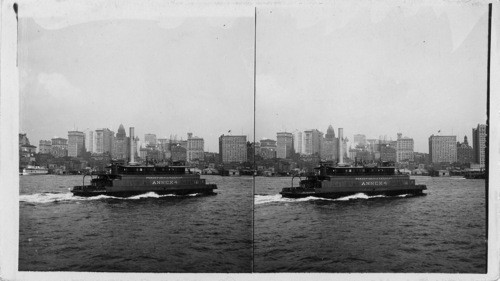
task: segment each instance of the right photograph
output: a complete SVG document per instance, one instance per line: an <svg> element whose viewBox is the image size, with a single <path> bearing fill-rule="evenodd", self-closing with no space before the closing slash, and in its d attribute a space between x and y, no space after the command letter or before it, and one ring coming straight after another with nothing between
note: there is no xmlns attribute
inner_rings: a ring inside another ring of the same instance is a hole
<svg viewBox="0 0 500 281"><path fill-rule="evenodd" d="M254 272L403 273L470 273L483 274L487 272L488 131L489 13L488 3L431 5L387 3L380 5L366 3L295 7L257 7L256 12L255 128L254 157L256 171L254 201Z"/></svg>

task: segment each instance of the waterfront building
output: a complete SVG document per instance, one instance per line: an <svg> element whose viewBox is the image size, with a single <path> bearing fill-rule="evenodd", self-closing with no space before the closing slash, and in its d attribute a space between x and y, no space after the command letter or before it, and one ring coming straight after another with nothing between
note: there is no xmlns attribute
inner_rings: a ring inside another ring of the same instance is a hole
<svg viewBox="0 0 500 281"><path fill-rule="evenodd" d="M176 145L171 147L171 160L174 161L181 161L185 162L187 159L187 149L179 145Z"/></svg>
<svg viewBox="0 0 500 281"><path fill-rule="evenodd" d="M461 164L467 164L474 163L474 150L468 143L468 141L467 136L464 136L464 140L463 143L457 142L457 162Z"/></svg>
<svg viewBox="0 0 500 281"><path fill-rule="evenodd" d="M356 134L353 136L353 140L355 145L366 146L366 141L367 143L366 136L363 134Z"/></svg>
<svg viewBox="0 0 500 281"><path fill-rule="evenodd" d="M397 158L397 149L392 146L388 144L381 144L380 147L380 160L383 161L396 162Z"/></svg>
<svg viewBox="0 0 500 281"><path fill-rule="evenodd" d="M222 163L240 162L245 162L247 159L246 136L231 136L221 135L219 138L219 152L220 158Z"/></svg>
<svg viewBox="0 0 500 281"><path fill-rule="evenodd" d="M368 151L373 153L375 152L379 152L379 140L377 139L368 139L366 140L367 144L367 147Z"/></svg>
<svg viewBox="0 0 500 281"><path fill-rule="evenodd" d="M457 155L456 136L437 136L431 135L429 138L429 155L431 163L453 163L457 161Z"/></svg>
<svg viewBox="0 0 500 281"><path fill-rule="evenodd" d="M85 151L85 135L83 132L77 131L68 131L68 156L73 157L81 157Z"/></svg>
<svg viewBox="0 0 500 281"><path fill-rule="evenodd" d="M39 153L42 154L50 154L51 149L52 145L52 142L49 140L40 140L39 143Z"/></svg>
<svg viewBox="0 0 500 281"><path fill-rule="evenodd" d="M186 143L187 145L187 161L190 162L196 160L203 160L204 158L204 140L203 138L195 137L192 136L192 133L188 133L188 138Z"/></svg>
<svg viewBox="0 0 500 281"><path fill-rule="evenodd" d="M277 157L277 141L269 139L262 139L260 142L260 156L264 159L272 159Z"/></svg>
<svg viewBox="0 0 500 281"><path fill-rule="evenodd" d="M130 139L126 136L126 132L123 125L121 123L120 125L117 132L115 138L114 136L114 141L112 157L115 159L126 159L130 157L129 152Z"/></svg>
<svg viewBox="0 0 500 281"><path fill-rule="evenodd" d="M316 129L314 129L310 130L304 131L304 152L302 152L306 155L318 154L318 156L321 152L321 141L323 137L323 133Z"/></svg>
<svg viewBox="0 0 500 281"><path fill-rule="evenodd" d="M19 161L20 166L24 166L32 164L35 160L36 146L30 144L29 140L26 134L19 134Z"/></svg>
<svg viewBox="0 0 500 281"><path fill-rule="evenodd" d="M396 149L396 162L401 163L399 162L404 162L413 161L414 159L414 140L411 138L406 137L402 137L402 136L401 132L397 134Z"/></svg>
<svg viewBox="0 0 500 281"><path fill-rule="evenodd" d="M276 151L276 156L277 158L288 159L292 156L293 152L293 135L292 133L284 132L278 132L277 134Z"/></svg>
<svg viewBox="0 0 500 281"><path fill-rule="evenodd" d="M51 149L50 154L57 158L62 157L64 157L68 155L68 140L64 138L57 138L57 137L51 139Z"/></svg>
<svg viewBox="0 0 500 281"><path fill-rule="evenodd" d="M151 145L152 145L156 146L157 142L157 138L155 134L145 134L144 140L146 145L146 146Z"/></svg>
<svg viewBox="0 0 500 281"><path fill-rule="evenodd" d="M107 128L101 128L103 129L98 129L95 131L96 145L96 153L101 154L105 153L109 153L111 154L113 150L113 144L114 132L110 130Z"/></svg>
<svg viewBox="0 0 500 281"><path fill-rule="evenodd" d="M475 163L479 164L481 168L485 166L485 161L486 155L485 151L486 145L486 125L484 124L478 124L477 127L472 129L473 138L473 142L474 156Z"/></svg>

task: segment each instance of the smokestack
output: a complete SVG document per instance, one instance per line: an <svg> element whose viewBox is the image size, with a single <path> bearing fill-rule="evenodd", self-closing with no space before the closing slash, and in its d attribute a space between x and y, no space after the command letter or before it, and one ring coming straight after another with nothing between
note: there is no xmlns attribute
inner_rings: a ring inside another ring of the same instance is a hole
<svg viewBox="0 0 500 281"><path fill-rule="evenodd" d="M134 155L135 155L134 150L134 137L135 139L134 132L134 127L130 127L129 129L130 133L130 160L129 164L135 164Z"/></svg>
<svg viewBox="0 0 500 281"><path fill-rule="evenodd" d="M343 159L343 151L342 153L343 145L343 128L339 128L338 130L339 144L339 160L338 164L341 165L343 165L344 164Z"/></svg>

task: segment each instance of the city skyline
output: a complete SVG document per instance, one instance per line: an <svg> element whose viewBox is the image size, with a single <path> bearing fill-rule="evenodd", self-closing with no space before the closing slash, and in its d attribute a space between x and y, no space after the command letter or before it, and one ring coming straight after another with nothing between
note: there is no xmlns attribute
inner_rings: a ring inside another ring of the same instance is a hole
<svg viewBox="0 0 500 281"><path fill-rule="evenodd" d="M415 151L429 153L425 139L441 130L441 134L472 137L470 128L486 123L486 51L487 15L485 6L469 6L451 5L445 9L437 6L427 7L419 5L371 7L362 5L355 10L351 4L302 9L279 7L257 9L256 74L256 96L253 95L253 61L254 19L250 15L237 17L187 17L164 18L156 21L136 20L90 20L62 25L58 20L33 17L20 18L20 131L28 133L35 142L56 136L65 136L67 131L107 128L115 132L118 124L136 128L137 136L152 133L165 137L193 132L205 138L207 150L216 151L218 136L230 130L233 134L246 135L249 141L253 140L254 97L256 102L255 121L255 141L265 138L275 138L277 132L317 129L324 132L329 125L345 129L345 136L351 139L354 134L363 134L370 138L382 136L395 139L397 132L415 139Z"/></svg>

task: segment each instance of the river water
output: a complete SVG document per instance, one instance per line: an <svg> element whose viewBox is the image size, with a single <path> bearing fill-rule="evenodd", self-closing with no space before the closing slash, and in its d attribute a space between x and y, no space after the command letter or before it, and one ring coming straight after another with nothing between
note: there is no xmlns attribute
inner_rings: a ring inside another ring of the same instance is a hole
<svg viewBox="0 0 500 281"><path fill-rule="evenodd" d="M368 197L362 194L336 199L323 199L312 197L300 199L283 199L278 193L281 188L291 184L291 178L256 178L254 236L255 240L254 271L259 272L393 272L416 273L428 272L433 273L485 273L487 249L486 234L485 180L469 180L452 177L445 178L415 177L416 183L427 185L427 196L409 197L404 196L392 197Z"/></svg>
<svg viewBox="0 0 500 281"><path fill-rule="evenodd" d="M147 194L126 199L120 199L103 196L92 198L73 197L67 188L82 184L82 176L70 176L41 175L20 177L20 214L19 271L83 271L106 272L250 272L252 257L252 188L253 182L251 177L236 177L202 176L209 183L217 184L216 196L171 196L159 197L155 194Z"/></svg>
<svg viewBox="0 0 500 281"><path fill-rule="evenodd" d="M84 198L72 196L67 188L81 184L82 176L41 175L20 177L20 210L19 271L161 272L380 272L485 273L487 248L486 237L485 181L456 178L415 177L417 184L427 184L427 196L369 197L363 194L336 199L324 199L313 197L298 199L284 199L278 194L282 187L290 186L291 178L255 177L255 197L252 192L254 182L251 177L202 176L210 183L218 184L217 196L159 196L153 193L124 199L106 197Z"/></svg>

